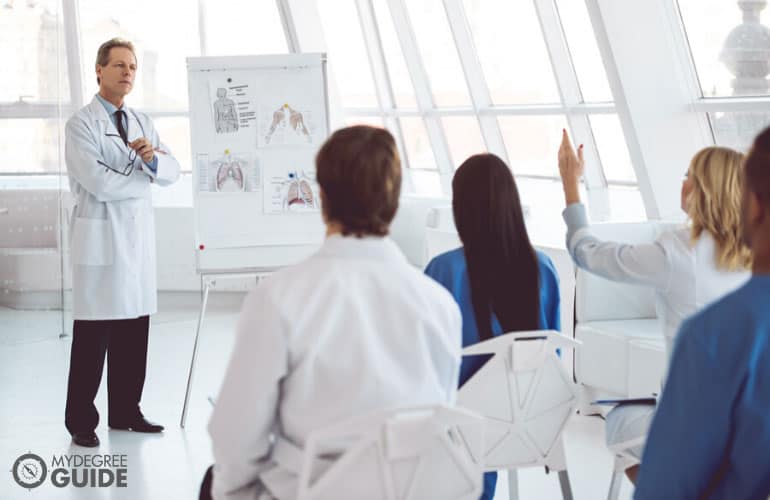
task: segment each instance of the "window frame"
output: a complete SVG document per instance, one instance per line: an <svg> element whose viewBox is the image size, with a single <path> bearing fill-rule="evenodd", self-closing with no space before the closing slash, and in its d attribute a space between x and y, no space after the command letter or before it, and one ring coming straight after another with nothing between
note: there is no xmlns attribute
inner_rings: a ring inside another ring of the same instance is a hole
<svg viewBox="0 0 770 500"><path fill-rule="evenodd" d="M613 102L584 102L555 1L551 0L533 0L561 99L560 104L524 105L493 105L466 15L462 0L442 0L446 17L458 54L471 105L456 107L438 107L433 97L430 81L422 62L416 36L404 0L385 0L387 4L415 94L416 108L401 108L396 105L372 0L355 0L377 95L378 107L340 107L340 113L346 117L363 117L378 116L394 134L402 152L404 141L399 119L403 117L422 117L436 161L443 193L450 193L454 167L441 118L448 116L464 116L476 119L487 150L510 163L498 121L498 117L561 115L565 117L574 141L585 144L586 166L585 183L589 197L598 201L591 204L592 216L601 219L609 217L608 205L601 201L607 198L607 189L613 186L636 187L639 183L623 181L607 181L588 117L595 114L618 114L621 124L627 124L630 120L623 116L624 108ZM609 67L607 71L614 96L620 85L618 75ZM607 39L596 36L602 58L610 52ZM642 159L629 148L629 153L635 172L642 168ZM515 174L521 178L558 180L552 175ZM408 182L410 169L408 154L404 160ZM624 136L635 133L632 127L623 126ZM408 185L407 192L413 190L413 185ZM590 19L595 25L595 16Z"/></svg>
<svg viewBox="0 0 770 500"><path fill-rule="evenodd" d="M54 119L63 120L83 107L87 99L83 78L85 73L81 53L81 37L78 4L77 0L60 0L59 5L64 39L62 51L67 57L67 72L70 90L69 99L60 101L25 102L21 100L13 102L0 102L0 119ZM286 0L276 0L276 7L282 23L284 35L290 52L298 52L297 36ZM135 110L145 113L151 118L189 118L189 109L157 108L148 109L139 107ZM206 56L206 30L205 23L200 21L205 15L205 0L198 0L195 5L198 10L200 53ZM62 175L64 168L61 164L59 172L0 172L0 177L26 177ZM183 170L181 174L190 174L192 170Z"/></svg>

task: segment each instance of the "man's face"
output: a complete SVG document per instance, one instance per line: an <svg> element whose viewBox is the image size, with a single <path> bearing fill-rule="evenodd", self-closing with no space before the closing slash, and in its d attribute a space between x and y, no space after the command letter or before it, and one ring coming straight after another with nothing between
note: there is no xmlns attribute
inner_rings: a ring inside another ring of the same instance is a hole
<svg viewBox="0 0 770 500"><path fill-rule="evenodd" d="M100 90L105 90L114 95L126 96L132 89L137 67L136 59L132 51L123 47L113 47L110 51L108 64L104 66L96 65L96 70L97 76L101 79L100 86Z"/></svg>

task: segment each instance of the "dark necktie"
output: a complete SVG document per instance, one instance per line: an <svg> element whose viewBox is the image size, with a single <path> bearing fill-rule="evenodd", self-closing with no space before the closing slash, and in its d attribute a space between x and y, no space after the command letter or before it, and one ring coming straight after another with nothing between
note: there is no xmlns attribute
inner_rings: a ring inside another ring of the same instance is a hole
<svg viewBox="0 0 770 500"><path fill-rule="evenodd" d="M128 145L127 132L124 126L124 122L126 114L123 110L119 109L115 111L116 121L116 126L119 134L125 144Z"/></svg>

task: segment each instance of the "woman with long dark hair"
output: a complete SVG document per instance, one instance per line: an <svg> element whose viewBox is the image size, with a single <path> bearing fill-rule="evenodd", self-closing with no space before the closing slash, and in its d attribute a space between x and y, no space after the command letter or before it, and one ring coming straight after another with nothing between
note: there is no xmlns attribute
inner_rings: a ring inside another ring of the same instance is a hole
<svg viewBox="0 0 770 500"><path fill-rule="evenodd" d="M509 168L499 157L491 154L480 154L469 157L457 170L452 183L454 220L463 246L435 257L428 265L425 272L444 286L453 296L460 306L463 322L463 346L471 345L503 333L543 329L560 329L560 300L557 274L551 260L544 254L535 250L530 243L516 184ZM490 356L463 358L460 374L460 387L488 360ZM485 473L485 487L482 499L493 499L497 473Z"/></svg>

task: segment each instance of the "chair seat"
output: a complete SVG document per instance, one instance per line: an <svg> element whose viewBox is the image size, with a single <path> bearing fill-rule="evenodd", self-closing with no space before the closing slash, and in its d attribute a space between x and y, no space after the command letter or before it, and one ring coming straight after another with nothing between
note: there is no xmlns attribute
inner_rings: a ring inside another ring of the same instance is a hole
<svg viewBox="0 0 770 500"><path fill-rule="evenodd" d="M622 396L636 396L647 395L659 388L665 366L665 343L660 322L656 319L583 322L576 325L575 338L583 343L582 348L576 353L575 374L578 382L597 389ZM648 368L643 361L650 359L654 360Z"/></svg>

